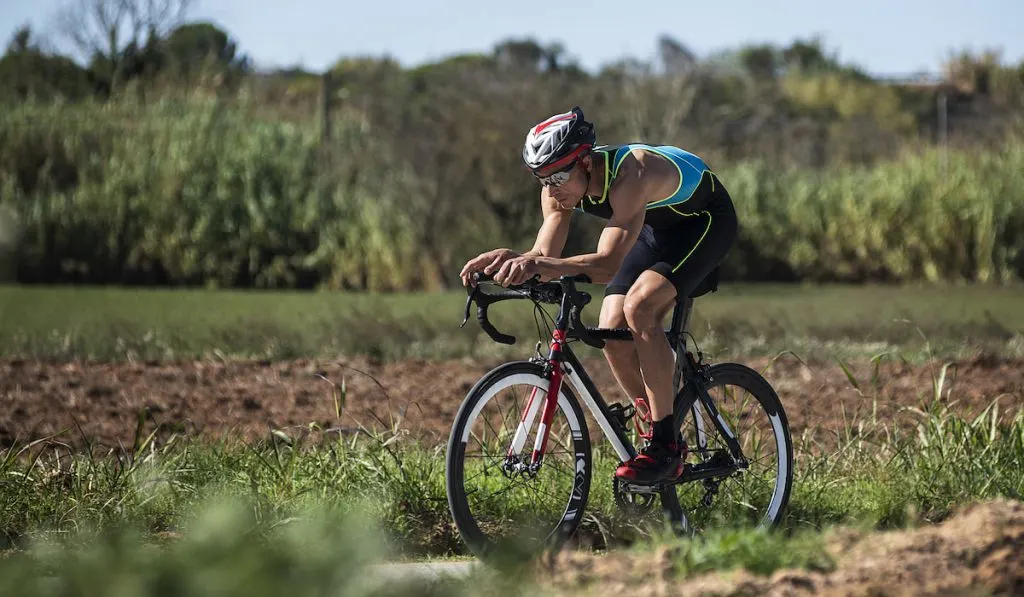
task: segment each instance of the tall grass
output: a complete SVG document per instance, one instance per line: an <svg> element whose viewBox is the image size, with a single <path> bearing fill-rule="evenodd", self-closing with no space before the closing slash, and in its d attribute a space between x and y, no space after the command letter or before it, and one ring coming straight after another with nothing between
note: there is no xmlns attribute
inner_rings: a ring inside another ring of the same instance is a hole
<svg viewBox="0 0 1024 597"><path fill-rule="evenodd" d="M78 452L57 441L32 444L3 452L0 464L2 539L11 546L34 532L63 532L85 528L107 528L126 522L155 533L174 532L191 523L200 503L216 495L247 499L256 522L272 525L325 506L342 513L369 512L384 531L382 542L404 553L448 553L458 550L446 521L447 505L444 492L443 459L439 448L394 445L399 436L345 437L323 442L299 442L278 431L265 441L247 444L226 440L217 443L174 438L159 446L150 438L138 437L134 446L105 452L90 447Z"/></svg>
<svg viewBox="0 0 1024 597"><path fill-rule="evenodd" d="M452 279L461 260L497 244L524 242L539 220L502 221L502 203L536 201L524 183L506 186L502 198L456 190L458 201L447 197L443 183L396 159L396 148L384 146L360 120L340 118L331 145L321 148L315 125L261 121L244 109L206 100L166 101L149 104L19 105L0 114L0 195L7 209L0 236L21 280L185 284L226 286L418 289ZM999 152L951 151L947 159L932 151L871 167L837 167L826 170L782 170L760 163L720 164L718 170L736 203L742 225L739 242L730 255L728 269L733 278L755 280L1008 281L1024 278L1024 142L1012 141ZM460 216L424 222L441 207ZM487 182L481 165L467 177Z"/></svg>
<svg viewBox="0 0 1024 597"><path fill-rule="evenodd" d="M1024 184L1024 144L1012 143L1000 152L953 151L948 157L936 150L869 167L843 167L816 173L802 170L778 171L766 165L743 164L726 172L726 184L735 198L745 236L741 242L757 244L762 266L780 268L797 279L865 281L962 281L1003 282L1024 277L1024 206L1020 199ZM756 277L761 273L750 269L753 263L739 256L733 262L737 268L748 265L743 274Z"/></svg>
<svg viewBox="0 0 1024 597"><path fill-rule="evenodd" d="M254 121L247 112L213 102L180 103L166 100L147 107L132 104L68 106L18 106L0 116L0 184L4 203L15 210L18 224L17 265L21 280L193 284L224 286L308 287L320 281L336 287L385 288L417 283L415 254L405 240L407 223L391 203L401 197L397 188L385 188L380 170L347 173L321 169L318 131L314 127ZM360 151L372 151L372 143L361 144Z"/></svg>
<svg viewBox="0 0 1024 597"><path fill-rule="evenodd" d="M108 528L127 521L153 533L177 532L193 523L200 504L214 496L230 496L247 499L256 522L273 525L324 507L343 513L365 512L380 527L384 543L393 554L454 554L464 549L451 524L445 495L443 449L413 442L398 428L382 435L359 434L342 437L313 433L304 440L275 432L268 440L249 444L175 438L160 446L144 436L133 446L107 453L76 452L54 440L0 452L0 533L8 546L20 545L30 537L85 528ZM1024 414L1001 418L995 404L973 419L963 419L937 401L921 411L916 426L900 427L881 421L853 421L840 437L825 442L810 432L798 440L794 487L785 526L789 528L816 528L849 522L885 528L943 519L960 503L1000 496L1024 500ZM599 447L587 516L581 530L593 545L619 545L632 542L659 527L617 514L608 480L617 463L608 450Z"/></svg>

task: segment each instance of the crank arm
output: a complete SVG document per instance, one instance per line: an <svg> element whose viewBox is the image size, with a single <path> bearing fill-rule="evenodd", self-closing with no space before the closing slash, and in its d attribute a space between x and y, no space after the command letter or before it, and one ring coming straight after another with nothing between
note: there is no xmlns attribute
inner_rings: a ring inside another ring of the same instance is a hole
<svg viewBox="0 0 1024 597"><path fill-rule="evenodd" d="M727 477L741 468L735 465L719 466L710 466L703 463L694 465L686 464L683 474L672 484L677 484L713 478Z"/></svg>

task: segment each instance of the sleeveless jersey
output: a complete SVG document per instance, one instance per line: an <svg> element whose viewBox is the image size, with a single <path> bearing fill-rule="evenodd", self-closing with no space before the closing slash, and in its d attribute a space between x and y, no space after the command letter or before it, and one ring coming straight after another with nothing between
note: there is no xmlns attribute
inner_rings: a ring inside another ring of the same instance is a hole
<svg viewBox="0 0 1024 597"><path fill-rule="evenodd" d="M622 163L633 149L641 149L662 156L673 164L679 172L679 183L675 191L668 196L649 202L646 207L645 223L656 229L667 228L697 214L704 209L715 189L716 179L706 163L698 156L677 147L665 145L650 145L634 143L614 146L598 146L592 150L592 160L604 160L604 182L602 195L598 198L586 195L576 210L605 219L611 219L612 208L608 200L609 188L617 175Z"/></svg>

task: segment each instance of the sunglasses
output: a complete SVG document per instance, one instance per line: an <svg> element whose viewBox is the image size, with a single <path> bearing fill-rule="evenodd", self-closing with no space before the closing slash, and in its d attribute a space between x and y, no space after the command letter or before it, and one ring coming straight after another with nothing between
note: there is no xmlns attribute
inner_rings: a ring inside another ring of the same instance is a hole
<svg viewBox="0 0 1024 597"><path fill-rule="evenodd" d="M534 171L533 176L544 186L559 187L567 183L571 176L571 170L576 165L575 161L566 167L558 171L546 176L538 176Z"/></svg>

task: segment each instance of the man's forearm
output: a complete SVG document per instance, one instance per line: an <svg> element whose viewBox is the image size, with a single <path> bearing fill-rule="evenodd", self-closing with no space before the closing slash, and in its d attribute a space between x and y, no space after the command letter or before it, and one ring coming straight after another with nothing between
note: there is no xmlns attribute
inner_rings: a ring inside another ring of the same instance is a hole
<svg viewBox="0 0 1024 597"><path fill-rule="evenodd" d="M617 270L618 264L613 263L613 258L596 253L591 253L564 258L557 258L538 256L534 256L538 267L545 278L557 278L561 276L584 274L590 277L594 283L606 283L611 280Z"/></svg>

